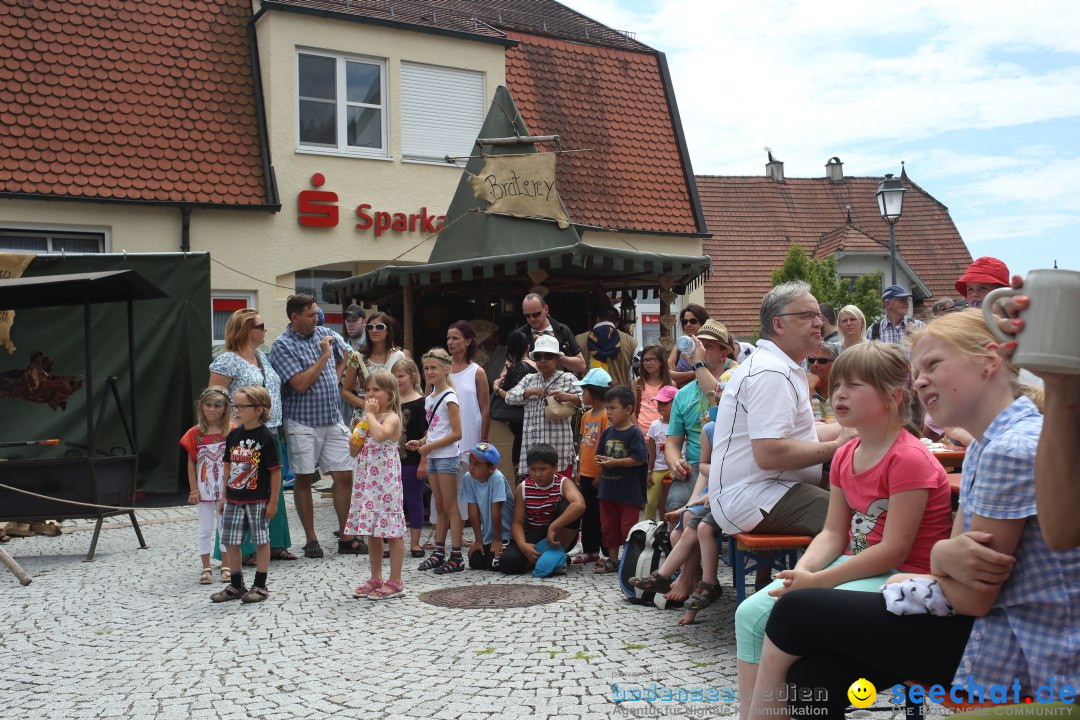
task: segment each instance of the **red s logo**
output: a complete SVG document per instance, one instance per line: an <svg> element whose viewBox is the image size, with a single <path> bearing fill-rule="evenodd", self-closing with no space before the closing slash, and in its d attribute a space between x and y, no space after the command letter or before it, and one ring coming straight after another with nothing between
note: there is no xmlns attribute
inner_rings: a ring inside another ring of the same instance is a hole
<svg viewBox="0 0 1080 720"><path fill-rule="evenodd" d="M300 192L298 198L298 218L300 226L309 227L335 227L338 223L338 208L335 204L338 200L337 194L329 191L307 190ZM315 173L311 178L312 187L318 188L324 186L325 178L321 173Z"/></svg>

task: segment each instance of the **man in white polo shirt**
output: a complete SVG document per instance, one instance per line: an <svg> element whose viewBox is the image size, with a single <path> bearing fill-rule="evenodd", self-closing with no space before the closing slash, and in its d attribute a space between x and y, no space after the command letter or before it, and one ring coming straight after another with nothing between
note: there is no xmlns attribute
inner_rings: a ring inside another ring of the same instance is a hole
<svg viewBox="0 0 1080 720"><path fill-rule="evenodd" d="M838 447L853 436L836 425L816 423L810 402L807 375L800 365L807 356L821 352L823 319L809 286L802 282L789 282L773 288L763 299L760 314L762 339L758 341L758 350L741 364L729 381L719 403L710 469L709 494L712 515L724 533L751 532L775 534L815 535L822 530L827 512L829 493L820 487L823 462L830 460ZM758 570L758 585L770 581L769 569Z"/></svg>

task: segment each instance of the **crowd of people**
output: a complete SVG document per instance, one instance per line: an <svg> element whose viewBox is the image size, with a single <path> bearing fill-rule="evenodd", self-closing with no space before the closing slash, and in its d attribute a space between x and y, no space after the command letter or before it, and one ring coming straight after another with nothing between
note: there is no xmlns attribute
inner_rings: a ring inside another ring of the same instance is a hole
<svg viewBox="0 0 1080 720"><path fill-rule="evenodd" d="M419 365L396 344L397 319L351 306L345 312L347 339L321 324L315 298L297 294L288 299L289 326L264 355L265 325L254 309L237 311L226 328L226 350L212 363L209 385L197 401L198 423L180 442L189 452L190 501L199 504L200 583L211 584L215 529L225 550L216 602L265 600L269 559L293 559L281 492L282 478L292 476L307 558L323 557L313 518L311 486L316 467L332 478L339 554L369 554L370 576L352 595L377 600L403 596L405 537L420 570L445 575L470 569L542 576L565 572L568 564L589 564L597 574L615 572L629 531L644 518L670 524L672 549L656 572L628 582L683 604L685 625L719 597L719 540L741 532L815 537L794 568L776 574L760 566L753 593L737 608L735 622L741 714L799 712L817 696L774 692L784 684L827 689L826 716L843 717L852 678L867 678L879 688L908 680L930 684L1011 682L1016 677L1028 697L1040 683L1080 685L1080 638L1059 628L1080 628L1080 533L1070 510L1080 504L1080 485L1068 479L1077 462L1079 375L1022 376L1010 360L1016 342L1000 343L976 309L992 288L1023 284L994 258L979 258L956 283L963 300L937 304L925 322L910 315L911 294L895 284L882 291L882 318L870 324L859 307L821 304L805 282L778 284L762 298L757 345L740 342L701 306L689 304L678 313L685 341L671 351L658 344L638 349L612 309L602 310L592 330L577 335L551 316L544 296L530 292L521 302L525 322L476 362L495 329L457 320L447 328L445 345L423 352ZM955 521L947 473L926 445L935 440L967 446ZM513 434L511 479L499 470L501 452L488 438L492 421L506 423ZM1029 300L1021 295L1001 305L1000 331L1020 334ZM434 534L430 555L421 544L425 487L431 491ZM242 564L256 566L252 587L244 587ZM879 652L866 654L866 637L874 637ZM384 543L390 562L389 579L383 577ZM1048 441L1062 452L1048 457Z"/></svg>

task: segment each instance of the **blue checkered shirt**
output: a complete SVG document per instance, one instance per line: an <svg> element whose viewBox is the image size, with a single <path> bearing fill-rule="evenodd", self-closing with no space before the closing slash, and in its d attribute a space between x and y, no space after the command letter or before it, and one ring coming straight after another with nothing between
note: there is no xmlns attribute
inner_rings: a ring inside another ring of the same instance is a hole
<svg viewBox="0 0 1080 720"><path fill-rule="evenodd" d="M925 326L924 322L917 319L904 317L898 325L891 325L887 316L867 328L866 339L873 339L873 332L875 327L879 328L880 335L878 339L885 342L900 344L905 344L908 336L914 331Z"/></svg>
<svg viewBox="0 0 1080 720"><path fill-rule="evenodd" d="M306 338L288 327L273 343L270 356L271 363L281 378L282 409L285 420L292 420L313 427L342 423L341 398L335 364L344 357L344 350L336 340L332 345L332 357L327 361L319 378L303 393L297 392L289 383L289 379L315 364L321 355L320 343L323 337L335 334L328 328L317 326L312 336Z"/></svg>
<svg viewBox="0 0 1080 720"><path fill-rule="evenodd" d="M1025 692L1032 695L1039 685L1080 685L1080 549L1053 552L1044 541L1036 513L1034 462L1043 417L1030 400L1022 396L996 417L980 440L969 445L963 466L960 503L965 531L970 529L973 515L999 519L1027 519L1014 555L1017 562L989 614L976 620L953 683L966 686L970 676L983 685L1019 680Z"/></svg>

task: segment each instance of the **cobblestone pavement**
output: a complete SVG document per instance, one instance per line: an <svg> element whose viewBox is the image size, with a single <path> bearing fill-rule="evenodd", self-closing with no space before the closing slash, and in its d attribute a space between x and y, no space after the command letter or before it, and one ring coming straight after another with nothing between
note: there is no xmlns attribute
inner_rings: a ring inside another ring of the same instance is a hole
<svg viewBox="0 0 1080 720"><path fill-rule="evenodd" d="M406 557L406 598L377 602L351 599L351 589L368 576L366 556L338 556L329 550L325 559L271 563L269 578L270 599L261 605L210 604L209 594L221 587L197 585L196 525L193 508L163 508L138 512L149 548L140 550L131 527L118 520L103 531L94 562L84 563L92 523L66 523L64 536L14 540L4 546L35 579L22 588L9 573L0 573L0 645L8 658L0 677L0 692L8 718L162 717L167 718L571 718L578 720L639 716L718 717L733 714L734 706L720 702L612 702L613 683L621 690L648 687L735 689L733 594L730 590L690 628L676 626L680 611L638 607L625 602L614 577L575 565L566 576L543 580L472 571L441 577L415 570L418 560ZM549 583L570 592L565 600L529 609L469 610L436 607L418 601L422 591L480 583ZM315 510L325 549L332 548L333 511L325 500ZM294 539L302 536L288 497Z"/></svg>

